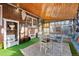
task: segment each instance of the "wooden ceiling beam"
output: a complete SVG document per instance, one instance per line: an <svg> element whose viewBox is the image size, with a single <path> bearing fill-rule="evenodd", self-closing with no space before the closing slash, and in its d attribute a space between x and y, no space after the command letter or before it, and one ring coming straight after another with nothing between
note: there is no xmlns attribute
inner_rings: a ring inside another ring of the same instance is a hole
<svg viewBox="0 0 79 59"><path fill-rule="evenodd" d="M55 20L59 21L60 20L71 19L75 18L77 13L78 5L77 3L19 3L20 8L21 8L33 14L34 15L36 15L43 19L47 20L50 21ZM50 20L48 20L48 19L49 19Z"/></svg>

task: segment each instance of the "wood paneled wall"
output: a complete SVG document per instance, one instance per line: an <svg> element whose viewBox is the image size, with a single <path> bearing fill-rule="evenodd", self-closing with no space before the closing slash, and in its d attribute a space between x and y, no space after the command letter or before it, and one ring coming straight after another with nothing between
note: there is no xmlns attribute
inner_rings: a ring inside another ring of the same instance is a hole
<svg viewBox="0 0 79 59"><path fill-rule="evenodd" d="M17 8L10 5L6 3L0 3L1 6L2 4L3 8L3 18L11 19L16 20L20 21L18 22L23 22L21 14L22 9L21 11L20 9L18 13L17 10L16 12ZM38 18L33 15L26 13L26 14L36 18L38 19L40 18Z"/></svg>
<svg viewBox="0 0 79 59"><path fill-rule="evenodd" d="M5 3L1 3L3 4L0 3L0 5L2 5L3 11L2 9L3 13L3 18L11 19L12 20L16 20L21 22L22 20L21 15L21 11L17 12L16 11L17 8L16 8ZM3 26L0 26L0 42L4 41L3 40L3 34L1 34L1 30Z"/></svg>
<svg viewBox="0 0 79 59"><path fill-rule="evenodd" d="M21 19L21 11L17 12L16 9L18 9L5 3L1 3L3 4L0 3L0 5L4 6L3 7L3 18L5 18L15 20L21 21L22 17Z"/></svg>

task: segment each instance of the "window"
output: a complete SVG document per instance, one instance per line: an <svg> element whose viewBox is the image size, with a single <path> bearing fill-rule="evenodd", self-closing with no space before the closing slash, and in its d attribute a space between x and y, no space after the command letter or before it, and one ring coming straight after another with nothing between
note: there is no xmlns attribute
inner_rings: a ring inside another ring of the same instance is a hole
<svg viewBox="0 0 79 59"><path fill-rule="evenodd" d="M37 25L37 19L35 18L33 18L33 26Z"/></svg>
<svg viewBox="0 0 79 59"><path fill-rule="evenodd" d="M27 26L32 26L32 18L33 17L29 16L26 18Z"/></svg>

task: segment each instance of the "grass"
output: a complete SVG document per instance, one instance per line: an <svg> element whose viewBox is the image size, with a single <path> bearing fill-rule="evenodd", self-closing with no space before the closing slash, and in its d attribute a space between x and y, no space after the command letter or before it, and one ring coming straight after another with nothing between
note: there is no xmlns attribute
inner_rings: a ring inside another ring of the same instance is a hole
<svg viewBox="0 0 79 59"><path fill-rule="evenodd" d="M69 44L71 50L72 56L79 56L78 52L77 51L71 41Z"/></svg>
<svg viewBox="0 0 79 59"><path fill-rule="evenodd" d="M23 56L23 55L20 50L21 49L22 49L31 45L39 41L37 38L34 38L29 41L24 43L23 43L19 45L13 46L9 48L5 49L0 49L0 56Z"/></svg>

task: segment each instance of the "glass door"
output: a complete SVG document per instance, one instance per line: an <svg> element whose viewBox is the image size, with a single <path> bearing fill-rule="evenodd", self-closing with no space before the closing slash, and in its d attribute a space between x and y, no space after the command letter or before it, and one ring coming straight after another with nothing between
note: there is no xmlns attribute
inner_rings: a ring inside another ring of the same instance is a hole
<svg viewBox="0 0 79 59"><path fill-rule="evenodd" d="M2 5L0 5L0 48L4 47L3 46L3 31L2 20Z"/></svg>

